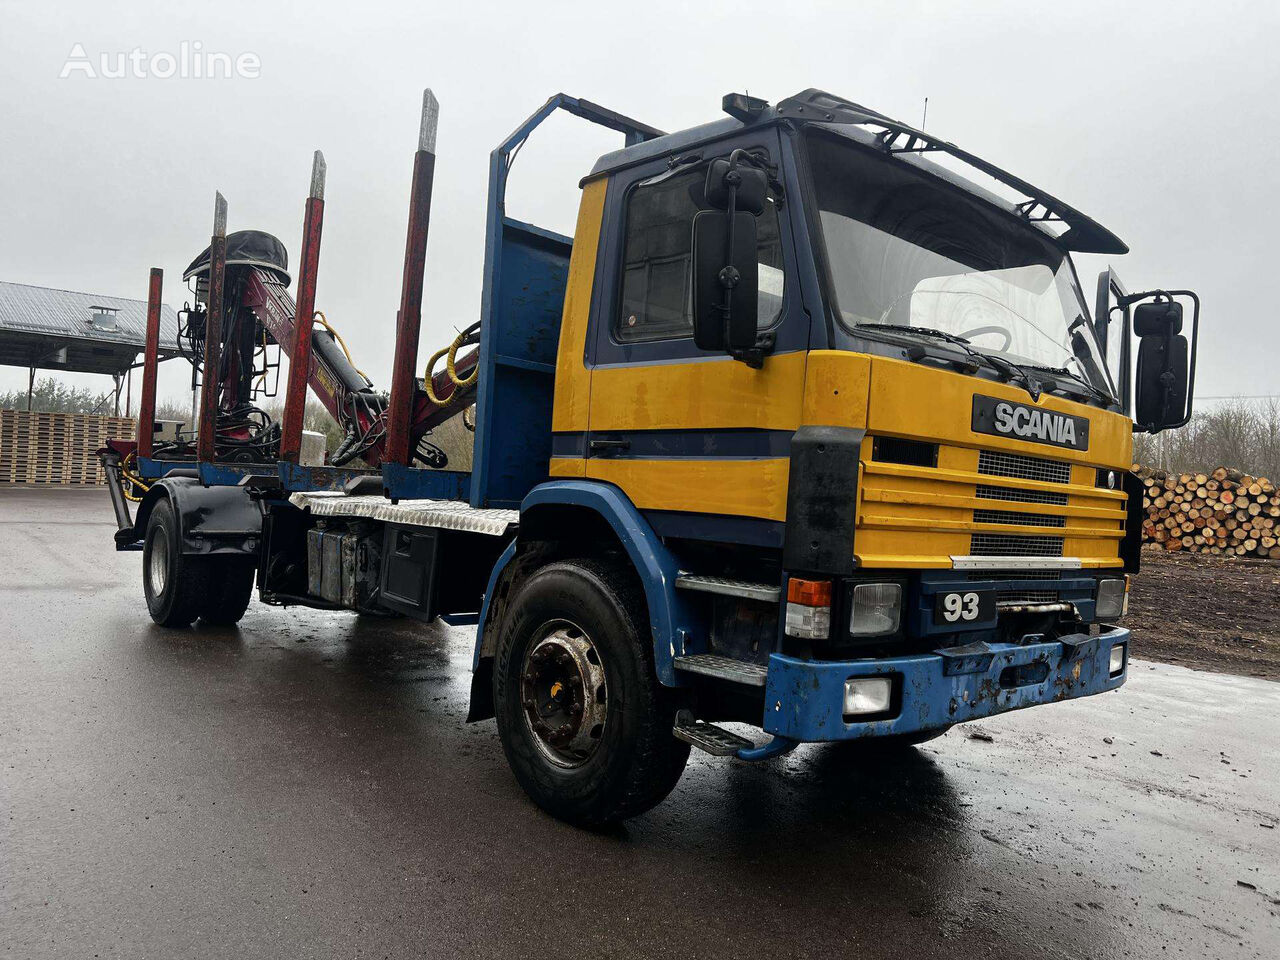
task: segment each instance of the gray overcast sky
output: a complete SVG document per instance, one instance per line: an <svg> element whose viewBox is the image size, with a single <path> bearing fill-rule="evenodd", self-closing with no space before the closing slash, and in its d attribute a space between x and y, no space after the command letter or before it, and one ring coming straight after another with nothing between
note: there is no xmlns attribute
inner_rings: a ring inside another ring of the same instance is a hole
<svg viewBox="0 0 1280 960"><path fill-rule="evenodd" d="M1276 270L1272 230L1280 190L1276 95L1280 85L1280 5L1272 3L869 3L495 3L220 3L188 7L174 2L0 3L0 279L144 299L148 267L164 267L166 303L183 305L182 269L208 241L215 188L230 200L230 229L254 227L279 235L296 259L312 150L325 151L329 173L318 301L380 387L388 384L405 231L408 184L422 87L432 86L442 104L421 355L479 315L488 151L549 95L563 89L670 131L714 118L724 92L745 90L774 101L807 87L819 86L915 124L929 96L928 128L1051 191L1116 231L1134 251L1115 263L1129 287L1192 286L1205 300L1200 395L1280 393L1280 330L1266 292ZM511 214L571 234L580 176L618 140L566 117L530 140L514 169ZM205 52L254 53L262 65L257 79L57 79L75 43L96 63L101 54L177 51L182 41L201 43ZM162 376L160 396L179 398L187 375L174 360ZM1089 298L1102 257L1077 261ZM25 370L0 367L0 388L25 387ZM74 379L106 387L104 377Z"/></svg>

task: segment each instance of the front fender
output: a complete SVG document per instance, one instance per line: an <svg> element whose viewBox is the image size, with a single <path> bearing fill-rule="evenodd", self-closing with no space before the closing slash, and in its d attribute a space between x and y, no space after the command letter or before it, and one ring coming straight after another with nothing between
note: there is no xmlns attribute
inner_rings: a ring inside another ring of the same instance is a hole
<svg viewBox="0 0 1280 960"><path fill-rule="evenodd" d="M250 498L247 488L236 486L203 486L197 479L190 477L166 477L154 482L139 506L135 520L135 530L139 538L145 537L146 524L157 503L167 499L179 520L182 553L188 555L228 555L257 556L260 546L263 515L261 505Z"/></svg>
<svg viewBox="0 0 1280 960"><path fill-rule="evenodd" d="M628 497L614 485L598 481L574 479L550 481L535 487L521 503L521 515L541 505L571 506L592 511L608 523L639 576L645 595L652 638L656 674L662 684L675 687L679 683L673 663L674 658L686 652L685 647L696 634L693 629L696 619L675 587L679 563ZM473 715L476 711L476 693L487 675L487 665L493 654L496 623L491 615L491 604L506 569L519 555L517 541L513 541L499 560L491 574L482 606L473 660Z"/></svg>

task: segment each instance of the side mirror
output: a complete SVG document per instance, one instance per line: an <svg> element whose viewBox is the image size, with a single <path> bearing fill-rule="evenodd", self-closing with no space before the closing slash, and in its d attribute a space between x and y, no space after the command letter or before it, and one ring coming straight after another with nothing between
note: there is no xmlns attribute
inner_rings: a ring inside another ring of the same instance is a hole
<svg viewBox="0 0 1280 960"><path fill-rule="evenodd" d="M696 214L693 221L692 257L693 261L693 315L695 344L699 349L727 351L731 354L755 349L757 332L758 292L757 222L755 216L746 212L735 212L732 222L732 262L727 259L726 252L730 247L729 219L720 211L706 210Z"/></svg>
<svg viewBox="0 0 1280 960"><path fill-rule="evenodd" d="M714 160L709 164L705 192L708 203L721 210L703 210L694 216L692 246L693 280L692 301L695 344L702 350L723 350L755 367L762 363L763 351L757 344L758 286L757 217L764 211L769 188L766 172L752 165L744 150L737 150L727 159Z"/></svg>
<svg viewBox="0 0 1280 960"><path fill-rule="evenodd" d="M1184 425L1191 417L1191 391L1194 373L1194 353L1182 331L1183 312L1181 304L1163 294L1158 294L1162 299L1140 304L1133 311L1133 330L1140 339L1135 378L1135 428L1153 433Z"/></svg>

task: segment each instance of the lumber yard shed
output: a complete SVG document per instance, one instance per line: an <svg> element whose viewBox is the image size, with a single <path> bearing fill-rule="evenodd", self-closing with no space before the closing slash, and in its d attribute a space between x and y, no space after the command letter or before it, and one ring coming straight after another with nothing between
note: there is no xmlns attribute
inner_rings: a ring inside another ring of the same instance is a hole
<svg viewBox="0 0 1280 960"><path fill-rule="evenodd" d="M28 368L28 398L38 369L112 376L115 389L115 406L119 407L120 393L145 344L147 301L0 281L0 364ZM172 307L161 305L159 359L164 360L179 355L178 318Z"/></svg>

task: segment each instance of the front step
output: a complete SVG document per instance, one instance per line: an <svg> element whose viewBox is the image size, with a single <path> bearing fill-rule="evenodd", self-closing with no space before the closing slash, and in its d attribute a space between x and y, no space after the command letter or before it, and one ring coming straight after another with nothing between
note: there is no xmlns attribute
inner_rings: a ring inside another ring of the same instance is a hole
<svg viewBox="0 0 1280 960"><path fill-rule="evenodd" d="M766 665L741 661L714 654L693 654L674 658L673 665L676 670L702 675L741 684L758 687L765 687L768 670Z"/></svg>
<svg viewBox="0 0 1280 960"><path fill-rule="evenodd" d="M713 724L696 720L689 711L682 710L677 713L673 736L715 756L736 756L740 750L755 748L755 744L751 741Z"/></svg>
<svg viewBox="0 0 1280 960"><path fill-rule="evenodd" d="M679 589L709 593L775 603L779 601L781 593L779 586L719 577L683 574L677 577L675 586Z"/></svg>

